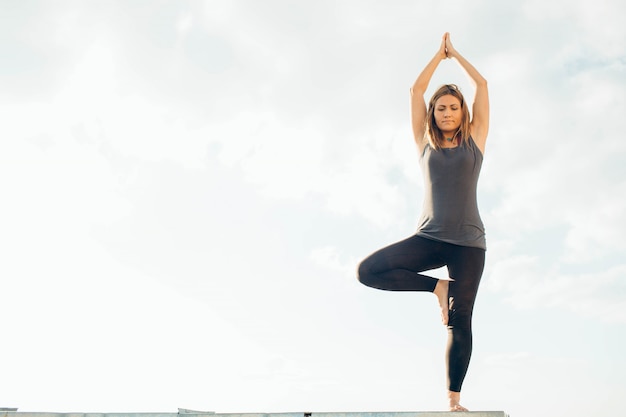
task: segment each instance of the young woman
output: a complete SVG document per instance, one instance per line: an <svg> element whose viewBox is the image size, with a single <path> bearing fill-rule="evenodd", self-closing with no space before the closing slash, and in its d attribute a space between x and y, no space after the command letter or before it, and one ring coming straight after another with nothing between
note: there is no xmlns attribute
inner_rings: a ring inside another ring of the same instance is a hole
<svg viewBox="0 0 626 417"><path fill-rule="evenodd" d="M368 286L383 290L433 292L438 299L443 323L448 329L447 357L449 411L468 411L460 403L460 390L469 365L472 347L471 321L473 308L484 265L486 245L484 229L478 210L476 195L477 183L483 158L489 123L489 106L487 82L479 73L452 45L449 33L445 33L438 51L418 77L411 89L411 111L414 136L419 152L419 160L424 177L425 192L423 210L416 234L404 240L379 250L363 260L358 269L359 281ZM468 74L476 88L471 121L467 103L456 85L444 85L435 92L427 107L423 97L431 78L439 63L446 58L454 58ZM439 280L419 273L447 265L450 280Z"/></svg>

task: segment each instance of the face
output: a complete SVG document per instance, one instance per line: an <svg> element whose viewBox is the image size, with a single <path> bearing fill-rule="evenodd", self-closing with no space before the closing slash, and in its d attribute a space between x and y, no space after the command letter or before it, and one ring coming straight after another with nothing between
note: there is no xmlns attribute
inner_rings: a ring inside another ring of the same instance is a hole
<svg viewBox="0 0 626 417"><path fill-rule="evenodd" d="M456 97L451 95L444 95L435 102L434 113L435 121L439 129L443 132L454 132L460 127L463 116L460 100Z"/></svg>

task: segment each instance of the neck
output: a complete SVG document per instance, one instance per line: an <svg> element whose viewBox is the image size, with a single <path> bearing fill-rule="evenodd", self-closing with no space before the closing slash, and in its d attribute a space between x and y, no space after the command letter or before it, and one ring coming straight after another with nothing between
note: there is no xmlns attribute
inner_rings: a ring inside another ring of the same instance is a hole
<svg viewBox="0 0 626 417"><path fill-rule="evenodd" d="M444 141L450 143L456 143L455 139L459 132L460 131L457 130L453 131L448 131L446 132L442 131L442 134L444 138Z"/></svg>

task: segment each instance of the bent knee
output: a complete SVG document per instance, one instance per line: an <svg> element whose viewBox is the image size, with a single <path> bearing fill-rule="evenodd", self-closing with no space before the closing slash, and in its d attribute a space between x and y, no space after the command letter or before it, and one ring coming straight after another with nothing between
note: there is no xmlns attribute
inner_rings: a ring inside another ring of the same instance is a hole
<svg viewBox="0 0 626 417"><path fill-rule="evenodd" d="M357 280L361 283L367 286L371 286L373 275L369 270L369 269L365 264L365 262L362 262L358 265L357 270Z"/></svg>

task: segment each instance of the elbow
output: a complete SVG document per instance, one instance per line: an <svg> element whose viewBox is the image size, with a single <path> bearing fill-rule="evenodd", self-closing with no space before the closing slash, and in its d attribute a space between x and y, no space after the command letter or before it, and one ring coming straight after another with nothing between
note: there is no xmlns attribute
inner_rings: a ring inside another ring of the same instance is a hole
<svg viewBox="0 0 626 417"><path fill-rule="evenodd" d="M413 97L415 96L419 97L423 97L423 96L425 93L425 89L419 86L412 86L410 89L410 96Z"/></svg>

